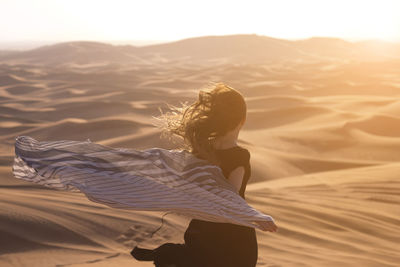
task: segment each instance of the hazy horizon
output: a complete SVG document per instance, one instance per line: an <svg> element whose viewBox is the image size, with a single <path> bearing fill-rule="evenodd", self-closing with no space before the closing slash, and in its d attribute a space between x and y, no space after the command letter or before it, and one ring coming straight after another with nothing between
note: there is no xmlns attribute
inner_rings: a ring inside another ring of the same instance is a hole
<svg viewBox="0 0 400 267"><path fill-rule="evenodd" d="M94 40L74 39L69 40L20 40L12 41L0 42L0 50L25 50L34 49L44 45L50 45L58 43L66 42L83 41L91 41L105 43L109 43L115 45L122 45L127 44L137 46L144 46L154 44L171 42L176 40L173 40L128 40Z"/></svg>

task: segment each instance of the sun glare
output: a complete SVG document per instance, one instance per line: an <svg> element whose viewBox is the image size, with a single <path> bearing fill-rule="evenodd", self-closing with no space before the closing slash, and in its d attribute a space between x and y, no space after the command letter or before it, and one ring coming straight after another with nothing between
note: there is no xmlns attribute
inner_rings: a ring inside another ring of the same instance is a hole
<svg viewBox="0 0 400 267"><path fill-rule="evenodd" d="M6 5L2 4L2 16L0 16L0 30L5 33L5 39L17 39L23 37L27 39L87 39L110 40L138 40L143 39L152 40L174 40L197 36L248 33L288 39L299 39L317 36L325 36L352 39L381 39L395 41L400 41L400 17L397 13L400 9L400 1L392 0L349 0L323 1L317 0L243 1L213 1L209 0L197 1L181 1L177 0L163 1L147 0L149 1L62 0L23 1L25 8L21 10L19 2L6 0Z"/></svg>

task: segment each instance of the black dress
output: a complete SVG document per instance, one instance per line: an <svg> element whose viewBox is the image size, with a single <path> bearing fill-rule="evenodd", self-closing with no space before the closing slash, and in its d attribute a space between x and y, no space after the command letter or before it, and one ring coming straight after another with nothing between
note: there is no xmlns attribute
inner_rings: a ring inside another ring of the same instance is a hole
<svg viewBox="0 0 400 267"><path fill-rule="evenodd" d="M153 260L157 267L161 267L167 264L174 264L178 267L255 267L258 256L258 249L255 228L227 223L219 223L193 219L184 234L185 244L180 244L166 243L153 250L146 250L135 248L131 253L136 259L143 260ZM221 161L221 168L226 179L232 171L240 166L244 166L245 172L242 184L239 193L241 197L245 199L245 192L246 186L251 174L250 161L250 154L248 150L239 146L235 146L227 149L218 149L217 154Z"/></svg>

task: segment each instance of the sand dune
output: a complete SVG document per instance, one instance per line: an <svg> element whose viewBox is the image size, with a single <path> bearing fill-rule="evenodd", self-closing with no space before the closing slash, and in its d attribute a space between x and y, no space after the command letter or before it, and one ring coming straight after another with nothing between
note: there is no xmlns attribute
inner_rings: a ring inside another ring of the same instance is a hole
<svg viewBox="0 0 400 267"><path fill-rule="evenodd" d="M189 219L168 214L164 227L152 238L147 238L161 223L161 213L141 212L114 209L89 201L84 195L52 190L14 178L11 172L15 136L28 135L40 140L89 140L108 146L142 149L153 147L174 148L175 144L166 139L160 139L160 131L151 124L151 116L159 115L158 107L166 110L166 103L176 104L197 99L198 89L209 81L223 81L242 92L247 101L248 116L238 141L251 152L252 175L246 193L248 203L275 218L279 229L276 233L257 231L259 246L258 266L282 267L299 266L358 266L395 267L400 261L400 209L400 183L398 177L400 170L400 81L398 76L400 65L397 44L363 42L351 43L338 39L318 38L302 41L290 41L252 35L193 38L167 44L140 47L111 45L93 42L69 42L27 51L0 53L0 266L154 266L134 260L128 253L137 243L153 248L165 242L181 242Z"/></svg>
<svg viewBox="0 0 400 267"><path fill-rule="evenodd" d="M400 117L396 117L385 115L374 115L358 121L349 122L344 125L344 127L352 128L356 128L375 135L393 137L400 137Z"/></svg>
<svg viewBox="0 0 400 267"><path fill-rule="evenodd" d="M397 177L400 170L400 164L395 163L369 167L356 168L345 170L324 172L315 174L285 178L249 185L247 195L250 201L258 208L267 212L281 214L282 219L280 231L283 235L260 234L262 247L271 252L263 258L272 266L296 266L300 265L313 266L396 266L400 254L397 244L400 240L400 212L398 208L400 203L400 182Z"/></svg>

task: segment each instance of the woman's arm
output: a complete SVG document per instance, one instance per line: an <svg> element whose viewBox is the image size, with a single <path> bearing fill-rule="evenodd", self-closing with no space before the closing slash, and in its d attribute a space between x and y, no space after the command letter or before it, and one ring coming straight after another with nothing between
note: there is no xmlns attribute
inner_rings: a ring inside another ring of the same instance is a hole
<svg viewBox="0 0 400 267"><path fill-rule="evenodd" d="M229 176L228 181L236 187L238 194L241 187L245 170L243 166L239 166L231 172ZM264 231L276 232L278 228L274 222L272 221L255 221L261 228Z"/></svg>
<svg viewBox="0 0 400 267"><path fill-rule="evenodd" d="M242 184L245 171L244 167L242 166L240 166L235 169L229 174L228 181L236 187L238 194Z"/></svg>

